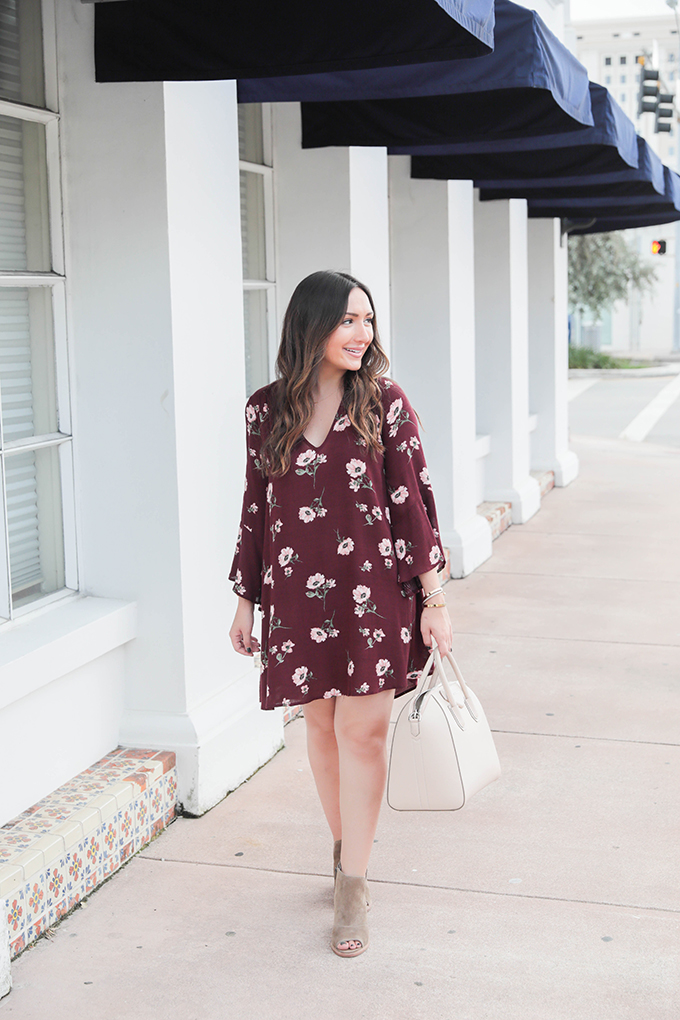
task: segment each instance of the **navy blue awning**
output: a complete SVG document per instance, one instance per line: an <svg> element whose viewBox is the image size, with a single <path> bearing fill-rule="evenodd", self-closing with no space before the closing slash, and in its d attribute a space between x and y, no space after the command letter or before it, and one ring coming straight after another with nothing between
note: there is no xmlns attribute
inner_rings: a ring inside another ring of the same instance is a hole
<svg viewBox="0 0 680 1020"><path fill-rule="evenodd" d="M514 180L529 177L565 177L618 172L638 165L639 149L634 125L604 87L591 83L589 87L594 125L576 131L502 140L488 139L427 146L390 147L390 154L412 154L411 175L415 178L431 179Z"/></svg>
<svg viewBox="0 0 680 1020"><path fill-rule="evenodd" d="M583 226L572 226L569 230L570 236L655 226L660 226L680 221L680 212L662 214L633 214L611 218L597 218L585 221Z"/></svg>
<svg viewBox="0 0 680 1020"><path fill-rule="evenodd" d="M221 0L120 0L95 5L95 60L97 81L215 80L340 71L476 57L493 50L494 0L368 0L343 0L342 5L278 0L249 0L238 3Z"/></svg>
<svg viewBox="0 0 680 1020"><path fill-rule="evenodd" d="M482 180L474 182L480 189L481 201L514 198L539 199L551 199L613 196L664 195L666 187L664 165L644 139L638 136L638 166L608 173L546 178L542 177L493 181Z"/></svg>
<svg viewBox="0 0 680 1020"><path fill-rule="evenodd" d="M593 123L586 70L547 28L536 13L506 0L496 0L495 53L472 60L459 60L414 67L321 76L308 83L310 101L302 103L303 148L335 145L386 146L429 144L493 138L508 138L576 130ZM262 96L241 85L240 99ZM275 98L299 98L299 94L277 91ZM360 94L363 98L348 98Z"/></svg>
<svg viewBox="0 0 680 1020"><path fill-rule="evenodd" d="M645 215L680 214L680 175L664 166L664 194L659 194L628 196L607 194L598 197L586 196L576 196L564 198L528 198L528 214L530 218L558 217L573 219L585 219L589 217L600 219L614 219L618 217Z"/></svg>

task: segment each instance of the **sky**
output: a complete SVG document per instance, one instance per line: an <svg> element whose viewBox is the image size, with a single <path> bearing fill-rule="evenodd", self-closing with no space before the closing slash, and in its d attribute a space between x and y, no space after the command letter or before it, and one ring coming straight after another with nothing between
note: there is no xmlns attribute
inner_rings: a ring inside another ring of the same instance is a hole
<svg viewBox="0 0 680 1020"><path fill-rule="evenodd" d="M672 15L672 10L667 5L665 0L570 0L571 20L576 21L590 19L608 18L662 15Z"/></svg>

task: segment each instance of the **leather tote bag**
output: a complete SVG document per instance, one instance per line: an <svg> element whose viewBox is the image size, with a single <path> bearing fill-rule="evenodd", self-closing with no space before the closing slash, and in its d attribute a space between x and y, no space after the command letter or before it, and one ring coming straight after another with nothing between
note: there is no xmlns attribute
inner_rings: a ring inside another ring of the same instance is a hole
<svg viewBox="0 0 680 1020"><path fill-rule="evenodd" d="M387 799L389 806L399 811L447 811L460 810L471 796L499 777L501 768L491 732L479 700L466 684L456 662L450 653L444 654L454 673L451 682L446 675L439 650L435 647L430 655L415 691L404 699L405 703L394 724L389 760Z"/></svg>

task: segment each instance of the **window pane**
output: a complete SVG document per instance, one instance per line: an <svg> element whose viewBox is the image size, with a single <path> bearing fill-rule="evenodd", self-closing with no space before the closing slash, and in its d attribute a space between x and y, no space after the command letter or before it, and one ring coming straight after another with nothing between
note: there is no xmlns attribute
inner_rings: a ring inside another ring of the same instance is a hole
<svg viewBox="0 0 680 1020"><path fill-rule="evenodd" d="M51 292L50 288L0 288L0 398L3 444L27 437L55 432L58 428L55 380L55 360L52 321Z"/></svg>
<svg viewBox="0 0 680 1020"><path fill-rule="evenodd" d="M41 0L0 0L0 98L17 101L36 106L44 107L44 81L42 53Z"/></svg>
<svg viewBox="0 0 680 1020"><path fill-rule="evenodd" d="M244 291L245 350L246 358L246 388L248 396L269 382L268 334L267 291L262 289Z"/></svg>
<svg viewBox="0 0 680 1020"><path fill-rule="evenodd" d="M64 587L64 553L59 448L49 447L44 449L5 454L5 484L7 504L12 605L16 608Z"/></svg>
<svg viewBox="0 0 680 1020"><path fill-rule="evenodd" d="M264 203L264 182L262 174L242 171L240 176L243 274L246 279L266 280L266 273L265 208Z"/></svg>
<svg viewBox="0 0 680 1020"><path fill-rule="evenodd" d="M38 271L49 271L51 267L49 243L48 204L44 125L22 121L12 117L0 116L0 269Z"/></svg>
<svg viewBox="0 0 680 1020"><path fill-rule="evenodd" d="M238 104L239 152L240 159L259 164L264 164L263 133L262 108L261 104Z"/></svg>

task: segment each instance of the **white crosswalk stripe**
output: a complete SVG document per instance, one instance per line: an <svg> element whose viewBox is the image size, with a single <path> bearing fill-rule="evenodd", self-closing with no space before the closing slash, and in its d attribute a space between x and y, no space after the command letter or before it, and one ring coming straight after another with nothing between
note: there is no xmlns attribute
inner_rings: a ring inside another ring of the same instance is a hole
<svg viewBox="0 0 680 1020"><path fill-rule="evenodd" d="M653 399L644 407L620 434L619 438L637 442L642 442L665 413L680 396L680 374L657 393Z"/></svg>

